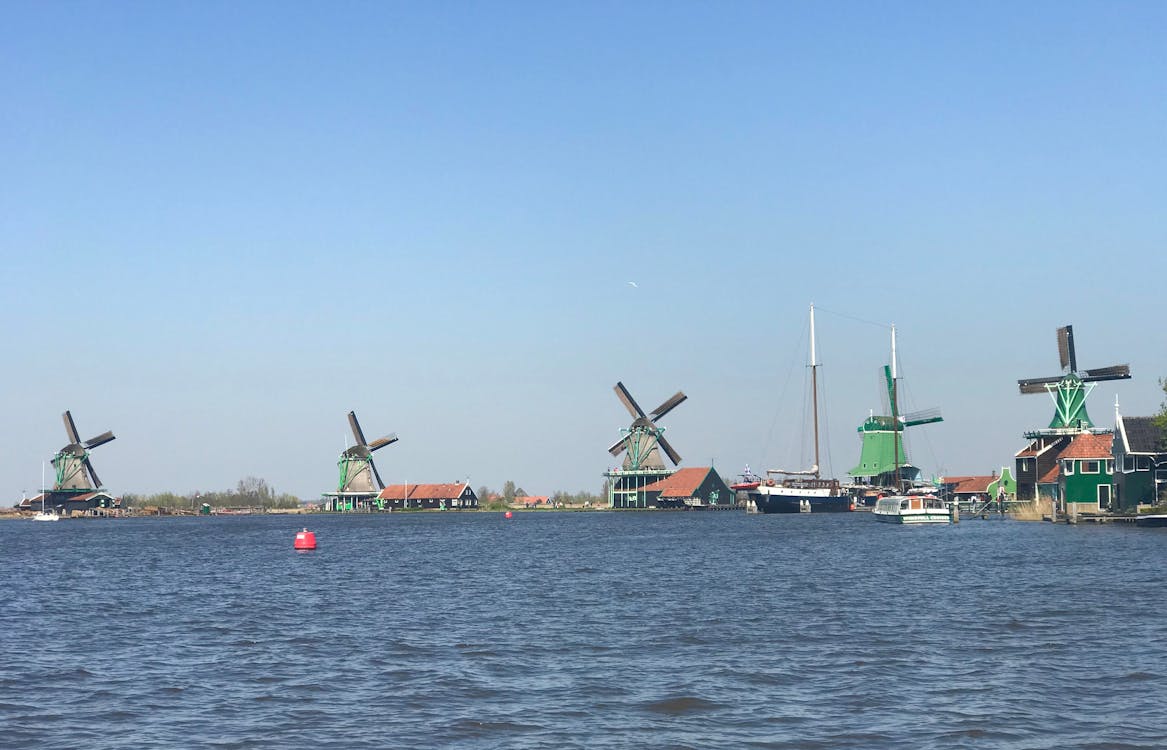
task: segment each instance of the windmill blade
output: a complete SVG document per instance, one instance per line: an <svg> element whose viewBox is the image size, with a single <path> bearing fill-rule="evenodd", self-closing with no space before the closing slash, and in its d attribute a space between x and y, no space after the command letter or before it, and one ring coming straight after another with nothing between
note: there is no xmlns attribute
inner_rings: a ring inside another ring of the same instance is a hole
<svg viewBox="0 0 1167 750"><path fill-rule="evenodd" d="M356 445L346 449L343 454L350 457L363 458L369 458L371 454L371 451L367 445Z"/></svg>
<svg viewBox="0 0 1167 750"><path fill-rule="evenodd" d="M86 457L83 461L84 466L88 473L93 483L94 489L99 489L102 485L89 459Z"/></svg>
<svg viewBox="0 0 1167 750"><path fill-rule="evenodd" d="M108 431L91 439L90 439L83 444L86 449L92 449L116 439L112 431Z"/></svg>
<svg viewBox="0 0 1167 750"><path fill-rule="evenodd" d="M651 418L654 421L658 420L688 398L683 392L679 391L663 403L652 412Z"/></svg>
<svg viewBox="0 0 1167 750"><path fill-rule="evenodd" d="M378 490L383 490L385 486L374 463L370 457L369 465L375 478L376 484Z"/></svg>
<svg viewBox="0 0 1167 750"><path fill-rule="evenodd" d="M669 458L676 467L682 461L681 457L669 443L668 443L663 434L657 437L658 445L665 451Z"/></svg>
<svg viewBox="0 0 1167 750"><path fill-rule="evenodd" d="M1058 346L1061 368L1070 372L1077 372L1076 357L1072 328L1071 324L1057 329L1057 334Z"/></svg>
<svg viewBox="0 0 1167 750"><path fill-rule="evenodd" d="M348 414L348 420L354 436L358 445L367 445L367 442L358 422L354 411L350 411Z"/></svg>
<svg viewBox="0 0 1167 750"><path fill-rule="evenodd" d="M368 445L369 451L375 451L387 445L389 445L395 442L399 439L395 432L389 435L378 439Z"/></svg>
<svg viewBox="0 0 1167 750"><path fill-rule="evenodd" d="M68 410L62 415L67 435L71 444L80 444L80 439L70 412Z"/></svg>
<svg viewBox="0 0 1167 750"><path fill-rule="evenodd" d="M611 446L608 450L611 455L616 456L625 450L627 446L628 439L627 435Z"/></svg>
<svg viewBox="0 0 1167 750"><path fill-rule="evenodd" d="M1021 388L1022 393L1040 393L1045 391L1043 384L1060 382L1064 376L1050 376L1046 377L1025 379L1018 379L1018 384Z"/></svg>
<svg viewBox="0 0 1167 750"><path fill-rule="evenodd" d="M925 409L912 412L901 417L903 423L905 427L915 426L943 421L939 408L933 408Z"/></svg>
<svg viewBox="0 0 1167 750"><path fill-rule="evenodd" d="M618 382L614 388L618 397L632 416L635 418L644 418L645 414L625 387L622 382Z"/></svg>
<svg viewBox="0 0 1167 750"><path fill-rule="evenodd" d="M1085 371L1084 381L1094 381L1118 379L1126 379L1130 378L1130 368L1128 364L1122 364L1103 368L1089 369Z"/></svg>

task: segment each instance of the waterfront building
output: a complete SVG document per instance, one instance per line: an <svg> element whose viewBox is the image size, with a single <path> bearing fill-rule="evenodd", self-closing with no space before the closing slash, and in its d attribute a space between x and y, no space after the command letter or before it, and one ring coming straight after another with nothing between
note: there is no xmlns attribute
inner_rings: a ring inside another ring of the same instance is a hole
<svg viewBox="0 0 1167 750"><path fill-rule="evenodd" d="M1167 431L1157 426L1155 417L1124 417L1116 411L1115 437L1112 446L1114 494L1111 507L1126 512L1134 512L1139 505L1158 505L1166 498L1162 498L1163 493L1167 493Z"/></svg>
<svg viewBox="0 0 1167 750"><path fill-rule="evenodd" d="M737 506L736 495L712 467L690 467L677 470L669 476L640 488L636 494L610 497L610 507L675 508L731 508ZM616 505L612 500L617 500L632 504Z"/></svg>
<svg viewBox="0 0 1167 750"><path fill-rule="evenodd" d="M422 484L399 484L386 486L378 495L378 506L382 509L431 509L435 510L478 509L478 499L473 489L465 482Z"/></svg>
<svg viewBox="0 0 1167 750"><path fill-rule="evenodd" d="M1072 515L1085 512L1092 513L1110 510L1112 497L1112 482L1113 470L1112 445L1113 433L1102 434L1084 433L1077 436L1058 457L1058 494L1062 498L1065 511Z"/></svg>

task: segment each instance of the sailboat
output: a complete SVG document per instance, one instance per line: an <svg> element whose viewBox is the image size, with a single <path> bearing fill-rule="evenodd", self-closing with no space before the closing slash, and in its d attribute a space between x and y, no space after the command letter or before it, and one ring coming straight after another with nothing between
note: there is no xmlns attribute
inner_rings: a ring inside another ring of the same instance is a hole
<svg viewBox="0 0 1167 750"><path fill-rule="evenodd" d="M44 488L44 465L42 462L42 475L41 510L33 516L33 521L59 521L60 517L54 509L50 511L46 509L45 501L48 493Z"/></svg>
<svg viewBox="0 0 1167 750"><path fill-rule="evenodd" d="M758 512L769 514L778 513L801 513L844 512L852 509L851 498L843 490L837 479L822 479L819 466L819 425L817 391L817 364L815 343L814 308L813 303L810 307L810 365L812 380L812 404L813 420L814 464L810 469L793 471L778 469L770 469L766 472L768 477L779 476L778 481L770 477L749 492Z"/></svg>
<svg viewBox="0 0 1167 750"><path fill-rule="evenodd" d="M903 455L900 432L907 426L941 420L937 415L912 420L912 415L900 415L898 405L896 346L895 326L891 325L891 365L888 374L891 417L889 421L892 435L895 493L877 498L872 514L879 522L901 524L949 523L953 520L949 504L931 492L917 492L911 489L905 495L900 471Z"/></svg>

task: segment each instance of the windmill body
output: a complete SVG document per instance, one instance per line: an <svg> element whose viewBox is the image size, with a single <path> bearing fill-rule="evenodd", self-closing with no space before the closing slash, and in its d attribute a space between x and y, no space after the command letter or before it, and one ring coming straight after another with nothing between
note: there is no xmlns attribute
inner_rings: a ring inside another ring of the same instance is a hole
<svg viewBox="0 0 1167 750"><path fill-rule="evenodd" d="M62 416L68 442L50 459L53 470L53 488L42 488L39 504L68 514L79 513L102 513L120 507L120 500L105 491L91 459L91 451L116 439L110 430L87 440L81 440L71 412L67 410ZM21 508L26 506L22 501Z"/></svg>
<svg viewBox="0 0 1167 750"><path fill-rule="evenodd" d="M1078 371L1072 325L1067 325L1057 329L1057 343L1062 372L1058 375L1018 380L1020 394L1048 393L1054 402L1055 412L1049 426L1043 431L1034 431L1033 435L1046 434L1072 434L1095 427L1086 410L1086 400L1097 382L1127 379L1131 378L1129 364L1124 364Z"/></svg>
<svg viewBox="0 0 1167 750"><path fill-rule="evenodd" d="M1129 364L1079 370L1072 326L1067 325L1057 329L1057 343L1061 372L1055 375L1017 380L1022 395L1048 393L1054 405L1054 413L1047 427L1023 433L1030 443L1015 454L1018 501L1034 501L1047 492L1047 499L1057 500L1060 471L1059 456L1077 436L1085 434L1106 434L1112 431L1096 427L1086 410L1086 400L1098 382L1130 379Z"/></svg>
<svg viewBox="0 0 1167 750"><path fill-rule="evenodd" d="M393 433L368 443L354 412L350 411L347 418L356 444L343 450L338 460L338 482L336 491L324 494L326 507L332 511L367 510L377 507L377 496L385 486L373 460L373 452L398 441L397 435Z"/></svg>
<svg viewBox="0 0 1167 750"><path fill-rule="evenodd" d="M657 422L688 398L680 390L649 413L645 413L621 381L614 386L615 393L632 418L630 425L620 431L623 436L607 449L612 456L623 456L621 467L604 473L608 480L609 507L627 508L648 507L643 488L671 475L674 470L665 465L665 457L675 468L683 459L664 436L665 429Z"/></svg>
<svg viewBox="0 0 1167 750"><path fill-rule="evenodd" d="M888 411L887 415L871 415L857 428L862 440L860 462L847 473L862 484L871 486L871 493L878 489L887 488L897 495L919 479L920 469L911 463L904 445L904 432L908 428L944 421L939 409L933 408L902 414L900 409L895 346L895 330L892 326L892 362L883 368ZM864 494L865 503L874 500L874 495L868 492Z"/></svg>

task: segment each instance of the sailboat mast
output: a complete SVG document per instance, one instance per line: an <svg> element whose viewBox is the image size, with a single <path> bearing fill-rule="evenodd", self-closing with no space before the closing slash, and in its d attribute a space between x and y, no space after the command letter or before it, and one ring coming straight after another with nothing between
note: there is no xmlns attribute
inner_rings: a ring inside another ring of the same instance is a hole
<svg viewBox="0 0 1167 750"><path fill-rule="evenodd" d="M896 346L895 325L891 325L891 376L892 380L891 401L892 433L896 493L902 492L900 468L899 447L899 421L898 410Z"/></svg>
<svg viewBox="0 0 1167 750"><path fill-rule="evenodd" d="M814 475L817 480L820 476L819 431L819 420L817 402L817 365L815 343L814 308L813 302L810 307L810 364L812 375L812 401L814 444Z"/></svg>

